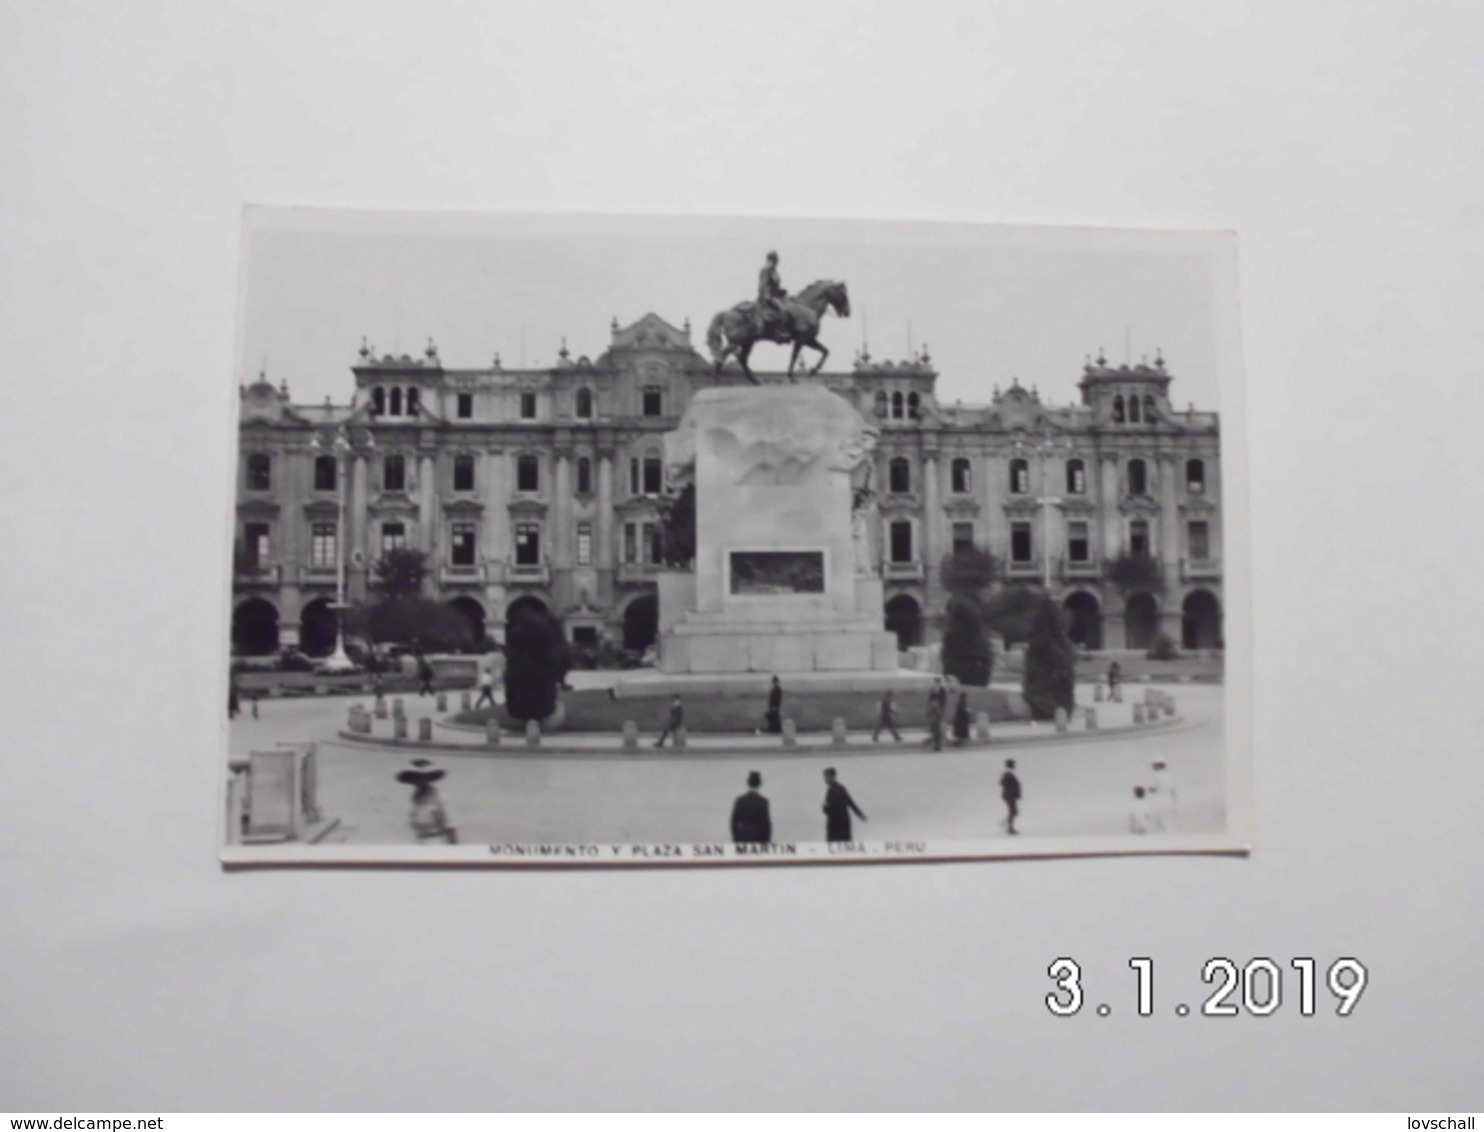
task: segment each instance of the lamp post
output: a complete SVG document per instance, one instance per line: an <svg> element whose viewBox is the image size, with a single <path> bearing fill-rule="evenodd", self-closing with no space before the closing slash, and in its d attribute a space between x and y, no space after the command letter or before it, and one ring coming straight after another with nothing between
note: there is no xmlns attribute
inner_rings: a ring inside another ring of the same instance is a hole
<svg viewBox="0 0 1484 1132"><path fill-rule="evenodd" d="M1043 537L1041 549L1043 585L1049 595L1051 589L1051 557L1049 553L1051 542L1051 508L1063 502L1062 497L1047 495L1046 473L1049 460L1052 455L1071 451L1071 443L1064 437L1054 436L1048 423L1039 440L1031 445L1017 438L1014 447L1017 453L1035 453L1039 461L1039 482L1040 490L1036 502L1041 507L1043 520Z"/></svg>
<svg viewBox="0 0 1484 1132"><path fill-rule="evenodd" d="M329 447L335 460L335 473L337 497L336 556L336 600L332 607L335 613L336 634L335 649L325 663L328 669L351 669L353 665L344 648L344 614L346 607L346 545L348 532L346 518L346 491L345 482L349 472L348 457L357 450L344 424L335 428L333 440L327 445L319 433L311 439L310 448L318 453ZM374 439L368 433L363 449L369 450L375 448Z"/></svg>

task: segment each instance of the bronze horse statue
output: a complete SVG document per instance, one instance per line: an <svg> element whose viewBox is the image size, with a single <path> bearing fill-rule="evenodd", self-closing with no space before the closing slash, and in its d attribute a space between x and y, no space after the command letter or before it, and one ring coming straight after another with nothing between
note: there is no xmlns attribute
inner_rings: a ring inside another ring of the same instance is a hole
<svg viewBox="0 0 1484 1132"><path fill-rule="evenodd" d="M820 354L809 374L818 373L830 353L818 340L823 314L831 308L841 317L849 317L850 307L846 283L820 279L795 295L781 299L781 313L770 313L765 323L756 302L745 301L715 315L708 330L707 343L719 374L727 358L735 354L748 382L761 384L748 366L750 353L758 341L765 340L793 346L787 373L789 381L794 381L794 371L803 347L808 346Z"/></svg>

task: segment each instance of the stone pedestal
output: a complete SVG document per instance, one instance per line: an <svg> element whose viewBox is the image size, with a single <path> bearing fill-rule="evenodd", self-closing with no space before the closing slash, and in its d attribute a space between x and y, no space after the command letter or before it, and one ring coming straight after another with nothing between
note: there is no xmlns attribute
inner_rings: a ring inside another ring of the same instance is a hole
<svg viewBox="0 0 1484 1132"><path fill-rule="evenodd" d="M693 469L697 499L695 572L690 579L661 580L660 669L667 674L776 673L894 671L897 666L897 639L884 630L881 580L870 575L870 554L858 540L852 521L852 474L874 447L875 429L843 398L816 384L704 389L694 397L679 429L665 438L672 472Z"/></svg>

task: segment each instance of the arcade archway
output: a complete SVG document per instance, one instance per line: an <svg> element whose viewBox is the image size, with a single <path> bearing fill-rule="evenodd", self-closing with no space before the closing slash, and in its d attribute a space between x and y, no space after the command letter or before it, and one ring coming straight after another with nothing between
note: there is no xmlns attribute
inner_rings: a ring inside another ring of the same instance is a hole
<svg viewBox="0 0 1484 1132"><path fill-rule="evenodd" d="M1125 603L1124 622L1126 647L1130 649L1147 649L1152 645L1158 632L1158 604L1149 593L1137 593L1129 597Z"/></svg>
<svg viewBox="0 0 1484 1132"><path fill-rule="evenodd" d="M626 606L623 615L623 646L626 650L642 652L654 644L658 636L659 609L657 595L646 594L635 598Z"/></svg>
<svg viewBox="0 0 1484 1132"><path fill-rule="evenodd" d="M1222 643L1221 610L1217 599L1209 590L1199 589L1190 593L1185 599L1182 606L1182 647L1192 650L1206 650L1220 648Z"/></svg>
<svg viewBox="0 0 1484 1132"><path fill-rule="evenodd" d="M1101 609L1096 597L1086 592L1076 592L1067 597L1063 603L1068 625L1068 636L1073 643L1090 650L1096 650L1102 648L1102 632Z"/></svg>
<svg viewBox="0 0 1484 1132"><path fill-rule="evenodd" d="M476 648L482 650L486 635L485 610L477 600L466 596L452 598L447 605L462 616L470 625L473 643Z"/></svg>
<svg viewBox="0 0 1484 1132"><path fill-rule="evenodd" d="M232 624L232 650L234 655L251 656L271 655L279 650L279 614L271 603L261 598L252 598L243 602L234 609Z"/></svg>
<svg viewBox="0 0 1484 1132"><path fill-rule="evenodd" d="M336 639L336 614L328 597L309 602L301 612L300 649L307 656L327 656L333 651Z"/></svg>
<svg viewBox="0 0 1484 1132"><path fill-rule="evenodd" d="M915 598L906 594L898 594L885 603L885 628L897 635L899 651L920 645L922 641L922 618L921 607Z"/></svg>

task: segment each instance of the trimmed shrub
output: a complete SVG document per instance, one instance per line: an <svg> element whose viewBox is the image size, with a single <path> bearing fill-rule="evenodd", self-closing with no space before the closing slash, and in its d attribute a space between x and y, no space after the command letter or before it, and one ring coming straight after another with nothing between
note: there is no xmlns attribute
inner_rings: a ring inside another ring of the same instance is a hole
<svg viewBox="0 0 1484 1132"><path fill-rule="evenodd" d="M1164 633L1159 633L1146 652L1146 658L1153 660L1168 661L1178 659L1179 653L1174 641L1171 637Z"/></svg>
<svg viewBox="0 0 1484 1132"><path fill-rule="evenodd" d="M1059 706L1070 714L1074 708L1075 648L1067 636L1062 613L1054 601L1047 597L1042 602L1034 617L1026 650L1023 693L1034 719L1051 720Z"/></svg>
<svg viewBox="0 0 1484 1132"><path fill-rule="evenodd" d="M549 612L520 612L509 624L506 636L506 662L504 678L505 703L508 714L517 721L545 720L556 711L558 690L571 668L572 658L562 622Z"/></svg>
<svg viewBox="0 0 1484 1132"><path fill-rule="evenodd" d="M978 601L964 594L956 594L949 599L946 610L941 652L943 672L967 686L985 687L989 684L993 663L992 649L984 628L983 611Z"/></svg>

